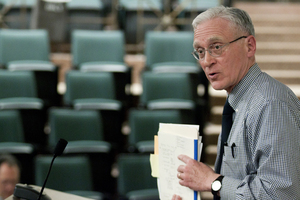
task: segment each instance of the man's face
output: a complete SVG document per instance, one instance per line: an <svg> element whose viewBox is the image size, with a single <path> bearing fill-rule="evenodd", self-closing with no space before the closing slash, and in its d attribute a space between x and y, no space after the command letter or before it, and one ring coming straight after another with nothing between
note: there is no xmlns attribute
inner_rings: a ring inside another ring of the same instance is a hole
<svg viewBox="0 0 300 200"><path fill-rule="evenodd" d="M222 49L222 53L220 56L216 57L211 56L206 50L205 57L201 60L199 62L205 73L213 88L217 90L221 90L225 89L229 93L240 80L244 77L248 70L251 66L249 62L249 58L248 47L247 42L248 38L243 38L226 46ZM238 35L234 34L236 31L230 25L228 21L220 18L216 18L204 22L198 25L194 32L194 49L203 48L207 49L210 45L215 44L222 45L232 41L242 36L249 36L245 34Z"/></svg>
<svg viewBox="0 0 300 200"><path fill-rule="evenodd" d="M15 186L19 181L19 169L15 166L9 166L8 164L4 163L0 165L0 196L4 199L12 195L14 191Z"/></svg>

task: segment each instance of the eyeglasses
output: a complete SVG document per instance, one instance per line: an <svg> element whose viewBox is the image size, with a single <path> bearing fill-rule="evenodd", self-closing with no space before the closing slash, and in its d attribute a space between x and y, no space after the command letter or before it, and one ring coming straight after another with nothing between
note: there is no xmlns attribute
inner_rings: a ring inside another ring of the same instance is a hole
<svg viewBox="0 0 300 200"><path fill-rule="evenodd" d="M203 60L205 56L207 50L211 56L216 57L220 56L222 53L222 49L226 46L243 38L247 38L247 36L242 36L232 41L225 44L211 44L207 49L203 48L198 48L198 49L193 51L192 54L195 58L197 60Z"/></svg>

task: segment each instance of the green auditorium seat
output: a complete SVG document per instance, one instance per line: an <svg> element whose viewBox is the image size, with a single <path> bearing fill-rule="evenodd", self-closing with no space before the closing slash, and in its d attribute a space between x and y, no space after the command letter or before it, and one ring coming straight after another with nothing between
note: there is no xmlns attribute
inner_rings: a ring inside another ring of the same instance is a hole
<svg viewBox="0 0 300 200"><path fill-rule="evenodd" d="M58 105L60 102L59 95L57 91L58 75L58 69L50 60L50 44L48 36L48 32L45 30L31 30L27 29L23 30L14 29L10 29L6 30L0 30L0 64L2 67L11 71L33 71L36 80L37 86L37 96L44 100L46 106Z"/></svg>
<svg viewBox="0 0 300 200"><path fill-rule="evenodd" d="M192 109L196 106L194 101L195 99L196 88L193 87L189 74L185 73L164 73L144 72L142 76L143 84L143 92L141 98L141 104L146 106L147 108L152 109Z"/></svg>
<svg viewBox="0 0 300 200"><path fill-rule="evenodd" d="M119 171L119 175L117 179L117 186L118 194L120 199L137 200L158 200L159 196L157 186L157 180L151 176L151 170L149 158L149 155L135 154L120 154L117 160L117 166Z"/></svg>
<svg viewBox="0 0 300 200"><path fill-rule="evenodd" d="M104 141L104 138L102 117L98 111L94 110L76 110L64 108L51 108L49 111L49 122L51 131L49 137L49 147L53 149L57 141L61 138L69 141L64 153L68 155L87 155L91 162L95 189L106 194L109 194L113 193L115 183L110 173L113 161L114 148L111 143Z"/></svg>
<svg viewBox="0 0 300 200"><path fill-rule="evenodd" d="M123 107L120 101L116 100L116 91L115 91L113 75L108 72L99 73L87 72L86 73L79 71L73 70L66 73L66 84L67 88L66 92L64 96L64 101L65 105L71 105L78 109L98 109L119 110Z"/></svg>
<svg viewBox="0 0 300 200"><path fill-rule="evenodd" d="M124 36L123 32L119 31L106 31L84 30L75 30L72 32L71 51L73 57L72 64L74 68L84 72L110 72L114 74L115 88L117 94L116 98L123 101L127 101L128 96L125 91L125 87L131 83L131 72L130 68L126 65L124 61L125 49Z"/></svg>
<svg viewBox="0 0 300 200"><path fill-rule="evenodd" d="M72 106L76 109L81 110L87 109L90 110L96 110L100 112L103 117L103 123L104 137L106 141L112 142L117 144L121 149L123 145L124 135L121 134L122 122L124 121L125 111L125 106L122 101L117 100L117 94L118 92L115 88L114 75L109 72L85 72L74 70L72 70L66 73L66 82L67 90L64 96L65 105Z"/></svg>
<svg viewBox="0 0 300 200"><path fill-rule="evenodd" d="M111 145L107 142L104 141L103 130L102 118L97 111L93 110L78 110L59 108L52 108L49 112L49 120L51 131L49 137L49 145L54 147L59 139L59 138L63 138L69 142L64 152L74 153L75 152L109 152L111 149Z"/></svg>
<svg viewBox="0 0 300 200"><path fill-rule="evenodd" d="M14 155L17 158L21 165L21 182L24 183L33 184L33 158L35 153L35 149L33 145L25 142L25 138L22 121L20 112L17 110L0 110L0 151L3 155L5 153Z"/></svg>
<svg viewBox="0 0 300 200"><path fill-rule="evenodd" d="M181 72L192 73L196 74L200 72L200 67L196 60L190 55L193 50L193 32L189 31L185 32L168 32L150 31L146 33L145 50L145 54L147 58L146 65L146 69L157 72Z"/></svg>
<svg viewBox="0 0 300 200"><path fill-rule="evenodd" d="M41 144L45 144L46 140L46 135L44 132L44 128L46 121L46 112L43 100L37 97L36 84L33 72L29 71L23 71L13 72L5 70L0 70L0 110L9 110L16 109L21 112L22 120L24 127L25 137L25 141L30 143Z"/></svg>
<svg viewBox="0 0 300 200"><path fill-rule="evenodd" d="M182 123L180 111L176 110L149 110L131 109L129 112L129 125L130 129L129 138L129 149L128 147L129 152L133 152L135 150L142 153L148 152L154 152L154 135L157 135L159 128L159 123L175 123L179 124Z"/></svg>
<svg viewBox="0 0 300 200"><path fill-rule="evenodd" d="M93 185L92 172L90 162L88 158L84 156L72 156L68 157L62 156L64 157L57 157L54 161L46 186L48 188L60 191L67 192L87 197L95 196L95 199L102 199L102 194L94 190ZM41 186L42 186L47 175L51 161L52 161L52 156L40 155L35 158L35 184Z"/></svg>

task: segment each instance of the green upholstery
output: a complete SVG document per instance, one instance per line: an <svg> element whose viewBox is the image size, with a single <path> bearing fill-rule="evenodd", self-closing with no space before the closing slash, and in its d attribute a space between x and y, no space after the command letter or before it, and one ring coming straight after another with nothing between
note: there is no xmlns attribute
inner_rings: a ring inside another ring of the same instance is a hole
<svg viewBox="0 0 300 200"><path fill-rule="evenodd" d="M189 105L187 107L193 107L194 93L192 84L190 78L189 74L185 73L162 73L144 72L142 76L143 82L143 92L141 98L141 103L148 106L153 100L157 105L160 101L163 103L161 108L165 106L172 108L172 107L176 108L180 108L182 103ZM177 102L179 103L177 107Z"/></svg>
<svg viewBox="0 0 300 200"><path fill-rule="evenodd" d="M159 73L168 73L173 72L180 73L187 73L196 74L200 72L200 68L199 66L194 64L195 63L187 62L182 62L178 61L176 62L170 62L156 63L152 65L151 70L151 71Z"/></svg>
<svg viewBox="0 0 300 200"><path fill-rule="evenodd" d="M21 116L19 111L17 110L1 110L0 113L0 152L5 153L15 153L26 154L30 154L32 153L34 149L32 144L26 143L25 142L24 133Z"/></svg>
<svg viewBox="0 0 300 200"><path fill-rule="evenodd" d="M57 157L54 161L52 169L46 185L46 187L52 189L61 191L82 190L89 191L93 191L92 175L90 163L88 158L83 156L73 156L71 157ZM47 175L51 161L52 161L52 156L37 156L35 160L35 185L42 186Z"/></svg>
<svg viewBox="0 0 300 200"><path fill-rule="evenodd" d="M162 10L163 8L163 4L161 0L151 0L151 2L148 1L150 0L120 0L119 3L121 7L128 11L136 11L140 9L142 9L145 11L152 11L153 9Z"/></svg>
<svg viewBox="0 0 300 200"><path fill-rule="evenodd" d="M46 136L44 133L44 127L46 120L46 115L44 103L42 99L37 98L36 85L35 79L32 71L19 71L13 72L5 70L0 70L0 109L4 110L11 109L16 109L20 110L24 129L25 139L26 142L40 144L45 142Z"/></svg>
<svg viewBox="0 0 300 200"><path fill-rule="evenodd" d="M36 89L36 85L33 73L29 72L12 72L4 70L0 70L0 99L14 97L37 97Z"/></svg>
<svg viewBox="0 0 300 200"><path fill-rule="evenodd" d="M24 142L24 136L23 127L22 123L21 116L18 110L4 110L0 111L0 141L3 142Z"/></svg>
<svg viewBox="0 0 300 200"><path fill-rule="evenodd" d="M131 72L130 68L126 65L124 61L125 49L124 33L121 31L108 31L86 30L75 30L72 32L72 36L71 45L72 43L71 51L73 58L72 63L74 68L78 69L84 72L109 72L113 73L115 89L116 93L116 98L121 101L126 102L128 97L128 95L125 91L126 86L131 84Z"/></svg>
<svg viewBox="0 0 300 200"><path fill-rule="evenodd" d="M182 66L182 68L189 67L186 72L189 72L191 66L193 71L199 71L199 66L196 61L191 54L193 50L193 32L186 31L176 32L166 32L150 31L146 33L145 50L145 54L147 58L146 65L147 69L153 70L153 65L156 64L156 69L158 64L164 64L166 68L166 63L172 67L172 65ZM176 73L176 69L172 71Z"/></svg>
<svg viewBox="0 0 300 200"><path fill-rule="evenodd" d="M74 0L70 1L66 3L67 9L78 9L85 10L83 9L90 10L98 10L98 11L103 8L103 4L102 1L96 0L83 1L81 0Z"/></svg>
<svg viewBox="0 0 300 200"><path fill-rule="evenodd" d="M0 30L0 64L6 68L11 71L34 71L34 77L36 80L37 89L37 93L38 97L44 100L46 106L50 106L59 104L60 98L57 91L58 75L58 68L50 60L50 44L48 36L48 32L45 30L30 30L28 29L24 30L11 29L7 30Z"/></svg>
<svg viewBox="0 0 300 200"><path fill-rule="evenodd" d="M106 31L84 30L76 30L72 32L72 47L71 49L73 57L73 66L79 68L83 64L89 62L119 62L119 64L124 65L124 59L123 59L125 51L124 38L124 34L120 31Z"/></svg>
<svg viewBox="0 0 300 200"><path fill-rule="evenodd" d="M138 190L127 193L126 196L128 200L159 200L159 194L158 189L145 189L141 190Z"/></svg>
<svg viewBox="0 0 300 200"><path fill-rule="evenodd" d="M101 116L95 111L90 110L88 111L81 111L69 109L56 109L50 109L50 120L51 132L50 136L51 140L50 140L54 145L59 138L63 138L68 141L87 140L100 140L104 137L101 135L102 127L101 120Z"/></svg>
<svg viewBox="0 0 300 200"><path fill-rule="evenodd" d="M5 70L0 70L0 108L3 109L42 109L43 105L43 101L37 97L36 84L33 72L27 71L23 71L13 72Z"/></svg>
<svg viewBox="0 0 300 200"><path fill-rule="evenodd" d="M8 154L13 154L18 160L21 164L22 168L21 169L21 182L32 184L33 182L33 170L32 165L33 167L34 146L29 143L25 143L24 129L23 128L20 112L17 110L1 110L0 113L0 152L3 154L7 153Z"/></svg>
<svg viewBox="0 0 300 200"><path fill-rule="evenodd" d="M120 102L116 98L116 94L113 75L112 73L106 72L98 73L100 72L81 72L76 70L67 72L66 76L66 80L67 90L64 96L64 103L67 105L72 105L78 109L82 109L89 108L87 109L114 110L120 110L122 106Z"/></svg>
<svg viewBox="0 0 300 200"><path fill-rule="evenodd" d="M220 6L221 5L221 1L219 0L190 0L186 6L185 4L185 11L204 11L212 7ZM185 0L178 0L178 2L182 4L182 3L186 3Z"/></svg>
<svg viewBox="0 0 300 200"><path fill-rule="evenodd" d="M85 73L78 71L69 71L66 75L66 80L67 90L65 96L65 102L68 104L72 104L72 102L76 99L97 98L112 99L114 99L115 98L113 77L111 73Z"/></svg>
<svg viewBox="0 0 300 200"><path fill-rule="evenodd" d="M117 190L119 195L125 197L125 196L130 199L131 196L135 196L135 194L140 194L140 191L144 191L144 193L150 196L158 195L157 186L157 180L151 176L151 169L150 164L149 155L141 154L120 154L117 160L117 164L119 172L119 175L117 179ZM147 188L149 192L145 193L145 191ZM151 188L151 192L149 191Z"/></svg>
<svg viewBox="0 0 300 200"><path fill-rule="evenodd" d="M77 110L58 108L54 108L49 110L49 116L50 126L51 130L49 138L49 144L53 147L59 139L59 138L63 138L69 142L69 143L65 151L68 153L85 152L110 152L111 145L107 142L103 141L103 129L102 118L98 111L92 110Z"/></svg>
<svg viewBox="0 0 300 200"><path fill-rule="evenodd" d="M158 135L157 134L159 127L159 123L178 123L176 124L182 123L180 112L176 110L140 110L132 109L129 113L129 123L130 129L129 140L129 144L133 147L137 148L139 152L154 152L154 135Z"/></svg>
<svg viewBox="0 0 300 200"><path fill-rule="evenodd" d="M28 30L30 29L22 30L10 29L0 30L0 64L5 66L9 62L13 61L28 60L49 61L50 47L48 38L48 34L46 30Z"/></svg>
<svg viewBox="0 0 300 200"><path fill-rule="evenodd" d="M115 78L113 73L109 72L87 72L77 71L73 70L66 73L66 80L67 90L64 96L64 104L72 106L78 110L96 110L100 112L102 116L103 122L103 128L106 141L117 143L122 145L122 141L124 136L121 132L121 125L123 121L125 103L116 98L118 91L115 86Z"/></svg>

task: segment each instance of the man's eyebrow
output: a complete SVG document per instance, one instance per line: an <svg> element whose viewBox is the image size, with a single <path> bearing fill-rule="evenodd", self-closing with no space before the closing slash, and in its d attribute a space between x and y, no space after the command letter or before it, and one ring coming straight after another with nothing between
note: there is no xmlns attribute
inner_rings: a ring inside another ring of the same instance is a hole
<svg viewBox="0 0 300 200"><path fill-rule="evenodd" d="M195 42L193 44L193 48L195 49L200 47L201 46L197 44L199 43Z"/></svg>
<svg viewBox="0 0 300 200"><path fill-rule="evenodd" d="M223 39L219 38L221 37L216 36L212 37L208 39L208 43L211 44L215 42L219 42ZM199 48L204 48L200 45L198 44L200 43L195 42L193 44L194 49Z"/></svg>

